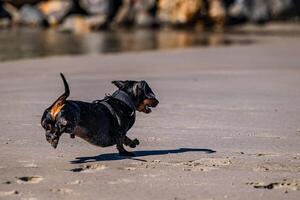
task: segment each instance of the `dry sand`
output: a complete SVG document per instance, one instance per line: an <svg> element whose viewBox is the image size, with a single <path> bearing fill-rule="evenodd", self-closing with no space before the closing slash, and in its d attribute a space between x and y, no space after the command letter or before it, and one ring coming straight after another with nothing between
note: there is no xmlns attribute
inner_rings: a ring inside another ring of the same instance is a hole
<svg viewBox="0 0 300 200"><path fill-rule="evenodd" d="M107 200L120 199L139 200L143 199L186 200L230 199L300 199L300 37L273 37L249 46L217 47L200 49L196 48L157 52L129 53L110 55L93 55L70 57L55 57L0 63L0 199L44 200L51 199L103 199ZM115 147L101 148L91 145L79 138L72 140L66 134L61 140L57 149L53 149L46 141L40 122L42 112L63 90L63 85L58 72L64 72L71 86L71 99L90 101L101 98L115 89L109 82L115 79L144 79L148 81L158 96L161 103L150 115L138 114L136 123L128 135L132 138L139 138L141 143L135 150L137 156L130 159L117 156Z"/></svg>

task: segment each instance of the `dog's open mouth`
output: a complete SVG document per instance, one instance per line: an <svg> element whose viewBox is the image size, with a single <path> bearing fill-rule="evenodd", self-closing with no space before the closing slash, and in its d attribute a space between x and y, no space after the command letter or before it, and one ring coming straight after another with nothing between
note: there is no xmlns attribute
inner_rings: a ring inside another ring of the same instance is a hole
<svg viewBox="0 0 300 200"><path fill-rule="evenodd" d="M149 113L151 113L152 109L151 111L152 106L147 104L146 104L144 108L144 112L148 114Z"/></svg>
<svg viewBox="0 0 300 200"><path fill-rule="evenodd" d="M141 105L140 106L138 110L141 112L147 113L145 114L151 113L153 107L154 109L158 104L159 103L158 100L154 99L145 99Z"/></svg>
<svg viewBox="0 0 300 200"><path fill-rule="evenodd" d="M147 114L152 112L152 108L155 108L157 106L158 102L158 101L153 102L155 103L149 104L145 104L144 107L143 112Z"/></svg>

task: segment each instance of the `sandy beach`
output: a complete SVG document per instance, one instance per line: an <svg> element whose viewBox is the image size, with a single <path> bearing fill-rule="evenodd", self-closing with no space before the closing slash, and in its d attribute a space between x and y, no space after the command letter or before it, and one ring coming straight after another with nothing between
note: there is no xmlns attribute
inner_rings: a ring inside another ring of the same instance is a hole
<svg viewBox="0 0 300 200"><path fill-rule="evenodd" d="M96 199L111 200L119 199L128 200L154 199L171 200L248 199L300 199L300 37L279 37L273 36L246 46L240 45L225 47L193 48L170 50L100 55L62 56L21 60L0 63L0 199L44 200L53 199L92 200ZM133 150L137 155L132 158L119 157L115 147L101 148L91 145L79 138L72 139L66 135L62 137L57 149L53 149L45 140L44 131L40 125L41 114L63 91L63 85L58 72L63 72L68 80L71 88L71 99L90 101L103 98L106 93L111 93L116 89L110 82L114 80L132 79L147 80L160 100L159 106L149 115L138 113L136 123L127 135L131 138L138 138L141 144Z"/></svg>

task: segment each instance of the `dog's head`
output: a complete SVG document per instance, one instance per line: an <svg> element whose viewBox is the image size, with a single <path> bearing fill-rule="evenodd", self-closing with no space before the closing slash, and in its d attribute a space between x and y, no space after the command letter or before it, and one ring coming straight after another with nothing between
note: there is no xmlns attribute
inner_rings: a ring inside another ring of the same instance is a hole
<svg viewBox="0 0 300 200"><path fill-rule="evenodd" d="M77 123L78 123L79 117L76 111L77 108L67 102L65 102L58 107L57 105L51 106L47 109L45 110L41 120L41 124L44 129L45 129L46 133L45 132L46 139L51 145L52 147L56 148L58 144L60 136L64 133L72 133Z"/></svg>
<svg viewBox="0 0 300 200"><path fill-rule="evenodd" d="M49 142L50 143L52 147L56 148L61 134L57 127L55 119L54 120L51 114L51 111L48 109L46 109L42 117L41 122L42 127L44 128L46 132L45 134L47 142Z"/></svg>
<svg viewBox="0 0 300 200"><path fill-rule="evenodd" d="M137 110L140 112L148 113L152 112L151 111L152 106L153 108L157 106L159 102L156 97L154 93L146 81L132 81L126 80L128 81L122 81L118 80L116 81L112 81L112 83L118 87L121 90L127 93L131 98L135 105Z"/></svg>

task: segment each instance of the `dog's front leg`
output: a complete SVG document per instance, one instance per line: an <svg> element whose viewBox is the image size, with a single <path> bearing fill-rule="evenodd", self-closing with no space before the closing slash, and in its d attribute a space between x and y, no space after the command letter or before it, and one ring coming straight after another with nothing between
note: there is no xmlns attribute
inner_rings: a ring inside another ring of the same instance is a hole
<svg viewBox="0 0 300 200"><path fill-rule="evenodd" d="M135 138L136 139L132 140L128 137L126 135L124 139L124 143L127 147L128 146L132 148L135 148L138 144L139 146L139 140Z"/></svg>
<svg viewBox="0 0 300 200"><path fill-rule="evenodd" d="M134 153L130 152L129 152L125 149L123 145L124 141L124 138L121 138L117 140L117 145L116 145L118 152L119 150L119 155L121 156L125 156L130 157L134 156Z"/></svg>

